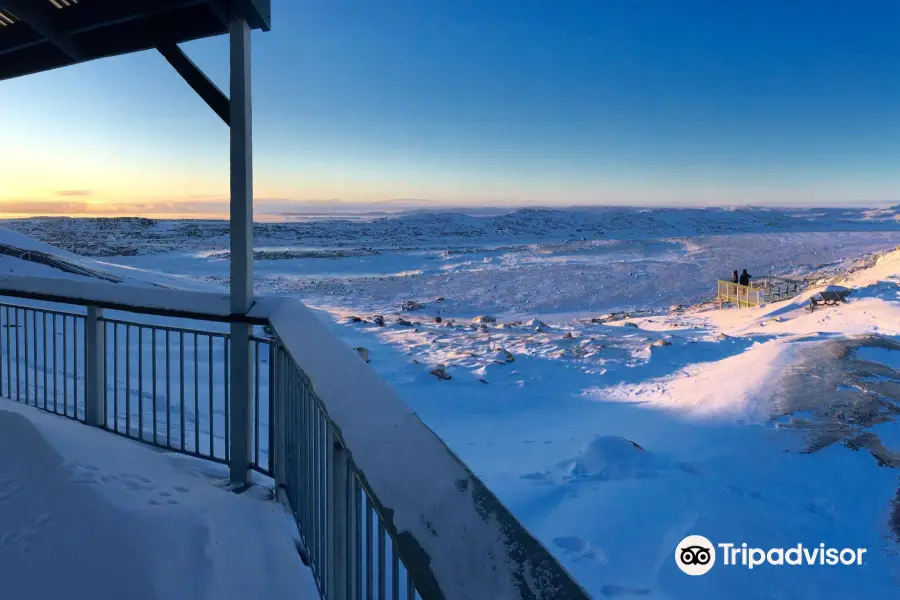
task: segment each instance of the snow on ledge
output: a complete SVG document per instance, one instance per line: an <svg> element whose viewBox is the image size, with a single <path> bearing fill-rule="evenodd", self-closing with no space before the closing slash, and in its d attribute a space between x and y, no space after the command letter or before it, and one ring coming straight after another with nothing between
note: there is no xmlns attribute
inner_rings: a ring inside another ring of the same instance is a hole
<svg viewBox="0 0 900 600"><path fill-rule="evenodd" d="M270 310L269 320L289 354L308 377L317 396L372 494L388 531L396 535L400 551L423 597L463 600L578 599L589 597L551 555L511 514L492 493L415 414L390 387L299 300L269 298L263 305Z"/></svg>
<svg viewBox="0 0 900 600"><path fill-rule="evenodd" d="M95 305L105 308L140 313L147 313L199 319L225 321L231 316L230 297L226 294L133 286L99 281L84 281L45 277L19 276L0 276L0 296L5 296L78 305ZM252 309L246 315L252 320L255 313Z"/></svg>

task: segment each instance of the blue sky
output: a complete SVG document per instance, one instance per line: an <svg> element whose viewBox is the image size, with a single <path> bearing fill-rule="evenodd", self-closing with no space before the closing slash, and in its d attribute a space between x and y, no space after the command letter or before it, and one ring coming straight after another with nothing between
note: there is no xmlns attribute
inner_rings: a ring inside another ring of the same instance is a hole
<svg viewBox="0 0 900 600"><path fill-rule="evenodd" d="M408 197L446 204L789 204L879 204L900 202L900 4L896 2L724 1L451 1L273 0L273 30L253 35L256 195L261 205L271 199L379 202ZM227 194L227 129L159 55L149 52L105 60L1 83L0 110L15 117L0 159L16 176L0 192L6 203L75 201L66 210L77 211L78 202L169 211L223 199ZM186 43L184 50L227 91L227 38ZM84 190L83 196L58 196L65 190Z"/></svg>

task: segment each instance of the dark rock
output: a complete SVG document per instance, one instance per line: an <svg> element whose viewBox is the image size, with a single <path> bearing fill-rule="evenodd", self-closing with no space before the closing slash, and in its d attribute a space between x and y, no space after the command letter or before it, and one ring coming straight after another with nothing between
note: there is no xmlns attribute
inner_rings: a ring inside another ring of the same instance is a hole
<svg viewBox="0 0 900 600"><path fill-rule="evenodd" d="M430 371L430 374L437 377L439 379L444 380L448 380L452 379L452 376L446 372L446 369L444 365L438 365L437 367Z"/></svg>

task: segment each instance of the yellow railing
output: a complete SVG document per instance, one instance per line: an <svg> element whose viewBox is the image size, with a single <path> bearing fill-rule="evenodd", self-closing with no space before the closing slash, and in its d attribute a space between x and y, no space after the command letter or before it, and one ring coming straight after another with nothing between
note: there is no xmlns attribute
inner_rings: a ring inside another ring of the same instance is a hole
<svg viewBox="0 0 900 600"><path fill-rule="evenodd" d="M761 306L764 302L764 290L749 286L737 284L730 281L717 280L717 296L716 300L720 306L726 302L731 303L739 307L748 307Z"/></svg>

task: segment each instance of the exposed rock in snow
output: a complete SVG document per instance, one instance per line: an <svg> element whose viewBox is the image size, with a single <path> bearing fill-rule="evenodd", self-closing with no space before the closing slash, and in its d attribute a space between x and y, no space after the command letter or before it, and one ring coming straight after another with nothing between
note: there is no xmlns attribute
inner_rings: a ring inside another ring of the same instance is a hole
<svg viewBox="0 0 900 600"><path fill-rule="evenodd" d="M449 380L453 377L448 373L447 373L445 365L441 364L436 367L430 371L430 374L442 380Z"/></svg>
<svg viewBox="0 0 900 600"><path fill-rule="evenodd" d="M358 347L354 348L365 362L369 363L369 350L364 347Z"/></svg>
<svg viewBox="0 0 900 600"><path fill-rule="evenodd" d="M379 326L385 326L385 320L383 316L381 315L374 315L372 319L375 324Z"/></svg>
<svg viewBox="0 0 900 600"><path fill-rule="evenodd" d="M492 316L488 315L480 315L473 318L473 323L480 324L496 324L496 318Z"/></svg>
<svg viewBox="0 0 900 600"><path fill-rule="evenodd" d="M502 348L498 348L492 357L492 360L496 363L504 364L514 362L515 358L513 354L507 350Z"/></svg>

